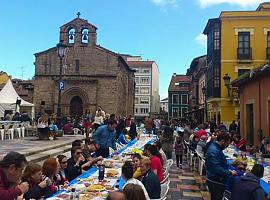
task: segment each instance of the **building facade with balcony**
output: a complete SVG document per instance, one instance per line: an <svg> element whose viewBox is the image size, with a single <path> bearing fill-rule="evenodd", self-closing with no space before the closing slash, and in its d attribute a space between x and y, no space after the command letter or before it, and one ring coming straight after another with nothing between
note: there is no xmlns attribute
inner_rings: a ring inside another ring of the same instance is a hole
<svg viewBox="0 0 270 200"><path fill-rule="evenodd" d="M227 11L221 12L219 18L210 19L207 24L203 32L207 37L207 62L206 85L206 89L208 109L208 119L213 119L218 123L222 122L228 126L232 120L238 120L240 116L239 99L235 88L230 85L225 85L223 78L227 74L233 81L246 72L263 65L269 61L270 33L270 3L263 3L254 11Z"/></svg>
<svg viewBox="0 0 270 200"><path fill-rule="evenodd" d="M174 73L172 77L171 78L170 84L168 90L168 110L169 108L168 114L168 118L171 119L175 119L184 118L189 110L189 96L190 80L188 76L184 75L178 75Z"/></svg>
<svg viewBox="0 0 270 200"><path fill-rule="evenodd" d="M188 113L189 118L195 121L199 124L204 122L205 120L206 122L206 111L207 107L205 107L205 96L206 86L205 75L207 68L207 57L208 56L204 55L193 59L190 65L190 67L187 71L186 75L190 78L190 83L189 104L189 109L190 109Z"/></svg>
<svg viewBox="0 0 270 200"><path fill-rule="evenodd" d="M139 120L145 118L143 117L149 116L153 113L158 113L160 112L160 108L159 85L159 72L158 65L154 62L156 61L143 61L141 57L126 57L127 62L130 68L134 69L136 71L135 74L135 91L134 110L134 114L135 118Z"/></svg>

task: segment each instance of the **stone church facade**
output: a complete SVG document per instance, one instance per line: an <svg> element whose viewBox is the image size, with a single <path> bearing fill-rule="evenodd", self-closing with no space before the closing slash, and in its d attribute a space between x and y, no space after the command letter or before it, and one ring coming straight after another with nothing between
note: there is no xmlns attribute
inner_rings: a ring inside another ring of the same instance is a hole
<svg viewBox="0 0 270 200"><path fill-rule="evenodd" d="M71 116L80 115L87 113L94 113L99 105L107 113L114 113L120 115L133 115L134 109L134 95L135 91L134 72L120 55L96 44L97 34L97 28L86 20L82 19L78 17L66 24L60 27L60 41L67 45L66 54L63 60L63 72L62 79L65 84L64 91L61 92L61 102L62 114ZM56 113L58 97L58 85L60 70L60 59L58 56L56 46L35 54L35 69L34 92L34 102L37 108L43 108L48 112Z"/></svg>

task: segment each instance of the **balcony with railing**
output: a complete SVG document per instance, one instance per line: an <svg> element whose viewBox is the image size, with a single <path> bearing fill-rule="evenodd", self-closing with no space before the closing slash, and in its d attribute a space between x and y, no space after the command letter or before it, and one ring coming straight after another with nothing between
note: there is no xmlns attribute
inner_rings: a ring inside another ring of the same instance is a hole
<svg viewBox="0 0 270 200"><path fill-rule="evenodd" d="M244 47L246 48L237 48L237 59L240 60L252 60L252 48L248 47Z"/></svg>

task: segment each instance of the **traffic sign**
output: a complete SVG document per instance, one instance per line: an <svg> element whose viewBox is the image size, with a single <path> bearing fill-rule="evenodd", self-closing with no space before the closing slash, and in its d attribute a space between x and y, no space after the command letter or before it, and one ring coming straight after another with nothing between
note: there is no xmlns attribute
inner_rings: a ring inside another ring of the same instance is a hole
<svg viewBox="0 0 270 200"><path fill-rule="evenodd" d="M64 81L62 80L60 81L59 82L59 90L63 91L64 89Z"/></svg>

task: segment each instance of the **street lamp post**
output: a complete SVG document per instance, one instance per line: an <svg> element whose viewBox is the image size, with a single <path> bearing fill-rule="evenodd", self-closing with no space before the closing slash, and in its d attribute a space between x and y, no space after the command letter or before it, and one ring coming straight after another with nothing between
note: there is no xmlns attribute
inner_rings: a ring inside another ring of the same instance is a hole
<svg viewBox="0 0 270 200"><path fill-rule="evenodd" d="M60 70L58 84L58 98L57 111L57 115L60 119L61 115L61 92L60 83L62 80L63 63L63 59L65 55L66 47L66 46L63 42L63 40L61 40L57 45L57 53L60 59Z"/></svg>
<svg viewBox="0 0 270 200"><path fill-rule="evenodd" d="M231 85L230 81L231 77L226 73L223 78L225 86L227 87L228 93L228 97L230 97L230 85Z"/></svg>
<svg viewBox="0 0 270 200"><path fill-rule="evenodd" d="M206 94L206 87L204 86L202 87L202 91L204 98L204 103L205 117L205 123L207 120L207 107Z"/></svg>

